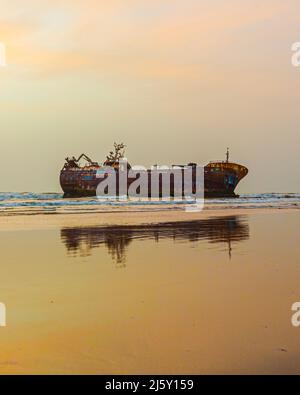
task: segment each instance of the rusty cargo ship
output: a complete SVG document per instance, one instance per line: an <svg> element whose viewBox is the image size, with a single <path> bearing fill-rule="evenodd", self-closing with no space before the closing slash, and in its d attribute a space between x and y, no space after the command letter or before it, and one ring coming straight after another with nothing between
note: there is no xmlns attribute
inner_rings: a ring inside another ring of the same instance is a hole
<svg viewBox="0 0 300 395"><path fill-rule="evenodd" d="M83 154L76 159L74 156L70 158L66 158L64 165L60 173L60 184L64 193L64 197L72 198L77 197L96 196L98 184L104 180L97 177L102 168L112 167L116 172L120 171L120 164L124 156L125 148L124 144L115 144L113 149L102 164L92 161L87 155ZM229 150L227 149L225 161L213 161L208 163L204 168L204 197L238 197L234 190L238 184L247 174L248 170L245 166L229 161ZM177 168L181 166L182 168L191 167L192 171L192 192L195 193L195 182L196 163L190 163L186 165L172 165ZM151 169L143 170L148 180L148 197L153 197L154 193L151 189ZM170 176L170 196L174 196L174 182ZM127 176L127 189L136 179L136 177ZM162 197L162 187L160 180L158 197ZM116 187L116 195L119 196L118 184ZM132 168L128 162L127 162L128 169ZM81 164L82 158L86 163Z"/></svg>

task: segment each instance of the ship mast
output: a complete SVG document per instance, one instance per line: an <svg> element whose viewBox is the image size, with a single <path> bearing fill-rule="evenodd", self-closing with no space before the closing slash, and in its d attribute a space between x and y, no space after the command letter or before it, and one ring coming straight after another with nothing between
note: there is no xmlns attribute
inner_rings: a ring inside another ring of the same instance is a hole
<svg viewBox="0 0 300 395"><path fill-rule="evenodd" d="M228 164L229 160L229 149L227 146L226 157L226 161Z"/></svg>

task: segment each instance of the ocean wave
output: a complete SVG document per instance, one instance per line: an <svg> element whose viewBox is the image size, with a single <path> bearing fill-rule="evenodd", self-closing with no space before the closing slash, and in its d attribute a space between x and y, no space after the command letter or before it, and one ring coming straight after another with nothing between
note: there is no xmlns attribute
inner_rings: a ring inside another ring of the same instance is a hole
<svg viewBox="0 0 300 395"><path fill-rule="evenodd" d="M1 192L0 195L0 203L1 201L20 200L46 200L57 199L61 199L63 198L63 194L59 193L42 193L22 192Z"/></svg>
<svg viewBox="0 0 300 395"><path fill-rule="evenodd" d="M39 208L45 210L53 210L63 208L84 208L86 210L95 208L98 206L123 207L121 208L132 207L136 207L136 209L149 206L164 206L170 208L178 207L181 205L196 203L192 200L183 201L179 200L170 200L158 199L150 201L146 199L141 200L135 199L129 201L122 199L118 200L114 199L110 199L86 198L64 199L62 193L53 193L13 192L2 192L0 195L0 211L4 211L18 209L22 209ZM264 193L260 194L243 194L236 198L215 198L205 199L205 209L227 208L229 209L246 208L264 208L268 207L283 208L300 208L300 193Z"/></svg>

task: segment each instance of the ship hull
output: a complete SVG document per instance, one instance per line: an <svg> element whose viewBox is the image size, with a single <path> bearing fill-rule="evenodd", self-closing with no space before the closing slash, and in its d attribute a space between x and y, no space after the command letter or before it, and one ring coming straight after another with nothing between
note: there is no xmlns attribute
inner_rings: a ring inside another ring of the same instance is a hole
<svg viewBox="0 0 300 395"><path fill-rule="evenodd" d="M249 172L244 166L233 163L225 162L213 162L204 167L204 197L208 198L221 197L235 197L239 196L235 193L235 189L240 180ZM76 169L62 169L60 176L60 184L66 198L87 197L91 197L96 196L98 184L104 180L97 177L98 168L86 169L78 168ZM159 183L159 195L155 196L151 188L151 173L148 169L147 173L148 181L148 197L161 197L163 196L162 192L161 179ZM169 196L174 196L174 181L171 176L170 181L170 191ZM135 179L137 178L131 178L127 177L127 189ZM195 174L193 174L193 186L192 184L193 193L195 193ZM116 195L119 196L119 187L117 181L116 190Z"/></svg>

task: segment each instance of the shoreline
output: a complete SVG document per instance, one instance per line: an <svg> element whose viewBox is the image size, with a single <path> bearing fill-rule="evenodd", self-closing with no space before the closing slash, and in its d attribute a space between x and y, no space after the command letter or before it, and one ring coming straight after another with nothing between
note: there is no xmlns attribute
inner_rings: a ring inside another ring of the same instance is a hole
<svg viewBox="0 0 300 395"><path fill-rule="evenodd" d="M98 212L88 213L87 212L69 213L64 212L60 213L48 213L20 214L0 216L0 231L38 230L56 229L62 227L87 227L91 226L98 227L131 226L161 224L172 222L188 222L219 217L251 215L260 214L289 213L299 212L298 208L238 208L234 209L226 208L220 209L207 209L197 212L187 212L183 210L139 211Z"/></svg>

